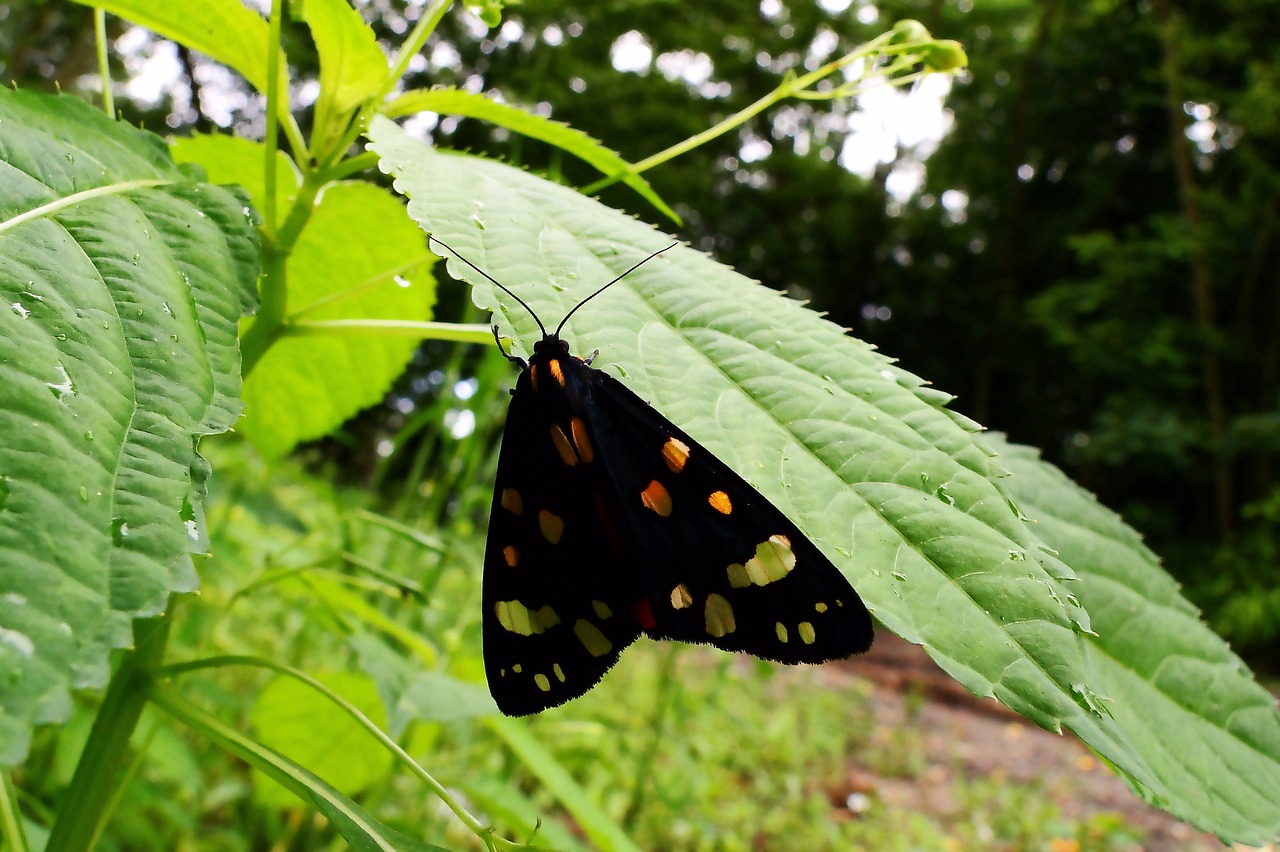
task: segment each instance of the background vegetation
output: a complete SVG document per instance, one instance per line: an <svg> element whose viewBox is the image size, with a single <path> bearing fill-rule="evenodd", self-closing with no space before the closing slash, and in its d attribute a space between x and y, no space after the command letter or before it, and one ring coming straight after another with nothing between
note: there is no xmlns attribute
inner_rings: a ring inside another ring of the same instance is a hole
<svg viewBox="0 0 1280 852"><path fill-rule="evenodd" d="M950 406L1043 452L1142 531L1214 626L1254 661L1280 660L1280 561L1275 546L1280 497L1272 466L1280 444L1276 138L1275 3L1066 2L728 3L559 4L529 0L490 32L464 15L446 17L405 86L448 84L488 92L592 134L633 162L695 134L775 87L782 72L848 49L907 16L967 45L974 64L946 96L946 112L929 113L929 88L864 114L892 121L899 112L939 116L940 137L866 125L849 101L790 101L644 176L684 220L683 236L745 274L805 299L958 399ZM173 655L257 653L270 646L365 710L443 778L465 778L465 799L512 831L530 831L539 813L571 814L538 836L552 847L626 846L628 834L647 848L748 848L797 841L805 848L983 845L1035 846L1054 836L1101 848L1131 839L1133 827L1071 822L1051 809L1027 822L1028 801L1007 790L978 790L968 811L945 819L881 812L840 823L827 818L845 750L868 755L876 774L917 771L904 756L876 748L861 692L708 656L646 648L571 714L535 722L536 739L491 717L485 694L465 687L479 673L476 576L450 568L477 564L509 368L490 348L435 342L424 345L379 407L285 460L277 456L311 433L246 424L257 450L232 442L208 448L217 475L208 509L214 558L201 566L203 595L183 602ZM252 848L267 837L309 849L332 832L269 782L147 715L136 743L145 753L118 804L103 848ZM208 712L249 726L257 736L392 820L452 845L467 836L454 818L389 775L382 753L345 746L347 718L319 715L282 681L251 670L233 678L187 676ZM127 81L171 60L173 74L149 92L130 84L118 106L129 121L180 135L226 127L257 139L264 123L261 105L199 54L148 41L114 20ZM90 14L66 3L12 3L5 10L3 71L22 88L72 87L93 69ZM486 152L581 187L599 174L550 147L484 121L446 117L417 124L442 144ZM23 810L48 816L72 771L97 706L84 696L65 730L40 732L23 777ZM391 44L404 32L409 6L385 1L361 9ZM662 213L627 188L600 186L603 201L670 228ZM438 319L482 322L462 287L441 286ZM286 46L303 79L316 60L302 28L286 28ZM446 660L450 679L435 681L405 660ZM429 301L388 305L388 313L430 310ZM837 744L822 720L841 717ZM725 729L756 732L746 747ZM372 640L373 623L397 641ZM369 677L347 674L349 658ZM640 708L627 695L655 696Z"/></svg>

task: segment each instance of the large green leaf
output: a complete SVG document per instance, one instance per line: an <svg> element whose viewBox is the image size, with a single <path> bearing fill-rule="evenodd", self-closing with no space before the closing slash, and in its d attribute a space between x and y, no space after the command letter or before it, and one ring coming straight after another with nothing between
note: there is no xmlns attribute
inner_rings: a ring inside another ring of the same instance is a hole
<svg viewBox="0 0 1280 852"><path fill-rule="evenodd" d="M575 353L601 349L596 364L614 373L756 485L779 506L844 570L878 619L893 632L922 645L943 668L978 696L992 696L1050 730L1069 729L1160 797L1178 770L1155 754L1214 747L1185 729L1155 730L1140 740L1118 718L1144 712L1134 673L1104 674L1088 639L1091 630L1070 560L1064 562L1023 515L1004 486L1007 477L972 424L944 408L948 398L810 311L683 247L662 254L577 313L564 333ZM387 120L371 125L373 146L409 197L411 216L520 294L551 328L578 300L668 240L648 227L565 189L501 164L433 150L408 138ZM493 309L526 353L539 332L528 314L463 265L451 260L451 272L473 283L476 304ZM1179 814L1216 830L1260 836L1207 810L1187 809ZM1168 684L1190 706L1200 698L1198 685ZM1176 645L1150 648L1151 655L1174 653ZM1131 767L1163 766L1142 776Z"/></svg>
<svg viewBox="0 0 1280 852"><path fill-rule="evenodd" d="M427 251L423 237L405 217L403 203L381 187L352 181L328 186L288 259L289 321L357 319L429 320L436 296L431 267L436 258ZM396 378L402 374L419 342L413 337L379 335L345 336L326 335L288 336L271 346L247 379L244 392L247 413L240 427L267 455L282 455L300 442L325 436L362 409L381 401Z"/></svg>
<svg viewBox="0 0 1280 852"><path fill-rule="evenodd" d="M343 790L352 795L364 792L385 777L391 768L393 757L389 751L374 746L367 731L343 708L332 702L318 700L312 687L293 678L278 675L266 684L256 698L250 716L259 743L293 759L320 777L341 779ZM368 678L352 672L317 673L316 679L342 696L380 727L385 728L382 709L374 683ZM274 783L256 789L255 799L267 807L286 809L294 804L288 791Z"/></svg>
<svg viewBox="0 0 1280 852"><path fill-rule="evenodd" d="M385 190L367 183L345 182L327 186L287 260L289 321L373 319L428 320L435 300L435 284L429 268L436 258L426 250L424 237L405 216L403 203ZM370 334L364 335L290 334L273 344L244 383L245 417L238 426L266 455L280 456L300 442L325 436L360 410L381 401L392 383L404 370L418 343L413 337ZM260 143L224 136L202 136L174 143L175 157L201 164L214 181L243 183L256 206L263 207L265 147ZM277 201L292 203L301 178L291 159L278 153Z"/></svg>
<svg viewBox="0 0 1280 852"><path fill-rule="evenodd" d="M74 0L84 5L99 8L151 30L180 44L198 51L234 69L259 91L265 92L267 87L268 53L268 23L262 16L249 8L240 0L202 0L196 3L176 3L169 0ZM282 85L287 83L287 73L282 60L280 80Z"/></svg>
<svg viewBox="0 0 1280 852"><path fill-rule="evenodd" d="M656 193L643 178L635 174L627 174L631 167L622 157L582 131L567 125L494 100L483 95L451 87L411 90L400 95L387 105L385 115L394 118L421 111L476 118L557 147L579 158L607 175L624 174L620 181L634 190L678 225L681 219Z"/></svg>
<svg viewBox="0 0 1280 852"><path fill-rule="evenodd" d="M307 0L301 11L315 42L320 61L320 93L316 108L315 126L329 143L345 130L343 117L367 99L379 93L389 76L388 64L371 29L347 0ZM329 146L312 139L311 150L318 153L326 151Z"/></svg>
<svg viewBox="0 0 1280 852"><path fill-rule="evenodd" d="M112 120L75 98L0 91L0 410L0 763L14 763L24 755L31 725L66 719L70 688L102 685L108 673L108 650L128 644L130 618L162 612L171 592L196 588L190 553L203 547L200 505L207 468L194 450L198 436L226 431L239 415L240 367L236 323L254 304L258 246L244 197L202 182L172 163L161 139Z"/></svg>
<svg viewBox="0 0 1280 852"><path fill-rule="evenodd" d="M1137 533L1054 467L1039 460L1034 449L1008 444L993 434L984 441L1002 454L1014 475L1006 484L1045 537L1083 577L1076 593L1091 614L1097 635L1087 638L1087 659L1109 701L1104 705L1111 721L1137 748L1103 754L1145 798L1179 816L1228 838L1261 844L1280 836L1280 722L1275 697L1256 683L1241 660L1202 621Z"/></svg>

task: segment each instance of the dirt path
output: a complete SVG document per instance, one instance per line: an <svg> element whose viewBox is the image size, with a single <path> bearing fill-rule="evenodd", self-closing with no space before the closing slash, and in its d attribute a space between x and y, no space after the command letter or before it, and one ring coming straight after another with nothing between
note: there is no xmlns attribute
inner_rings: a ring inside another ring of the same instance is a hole
<svg viewBox="0 0 1280 852"><path fill-rule="evenodd" d="M863 770L851 769L849 793L872 794L890 806L923 809L942 815L958 812L963 804L954 800L957 776L969 779L989 778L1001 783L1022 784L1038 781L1066 817L1081 820L1108 813L1120 813L1128 823L1149 833L1142 849L1216 852L1228 848L1211 835L1201 832L1142 801L1073 736L1051 734L994 702L974 698L936 666L921 649L882 630L871 653L835 668L834 676L856 676L873 681L878 687L874 703L879 729L888 735L909 728L923 733L924 770L902 779L872 777Z"/></svg>

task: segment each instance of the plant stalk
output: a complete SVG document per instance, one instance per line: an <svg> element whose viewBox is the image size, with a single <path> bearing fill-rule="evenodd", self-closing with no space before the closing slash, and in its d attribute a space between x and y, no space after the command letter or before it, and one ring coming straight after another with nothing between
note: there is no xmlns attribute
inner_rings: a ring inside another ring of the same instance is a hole
<svg viewBox="0 0 1280 852"><path fill-rule="evenodd" d="M133 624L134 648L126 654L109 684L71 781L62 798L58 816L45 847L60 852L88 852L95 848L99 836L108 819L128 761L129 743L148 698L148 685L152 672L163 660L170 630L172 602L167 612L158 618L135 620Z"/></svg>

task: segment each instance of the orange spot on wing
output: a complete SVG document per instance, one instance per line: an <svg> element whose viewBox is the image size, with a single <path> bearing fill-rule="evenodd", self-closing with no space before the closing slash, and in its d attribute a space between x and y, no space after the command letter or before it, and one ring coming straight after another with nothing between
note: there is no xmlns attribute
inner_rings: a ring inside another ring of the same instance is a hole
<svg viewBox="0 0 1280 852"><path fill-rule="evenodd" d="M666 488L656 480L652 480L642 491L640 495L643 505L657 514L661 517L669 517L672 511L672 503L670 495Z"/></svg>
<svg viewBox="0 0 1280 852"><path fill-rule="evenodd" d="M578 458L568 438L563 430L558 424L552 424L550 431L551 438L556 449L562 460L566 465L573 466L578 463Z"/></svg>
<svg viewBox="0 0 1280 852"><path fill-rule="evenodd" d="M683 442L677 438L672 437L663 445L662 454L668 467L672 472L677 473L682 470L690 455L690 448Z"/></svg>
<svg viewBox="0 0 1280 852"><path fill-rule="evenodd" d="M504 488L502 491L500 505L509 512L515 515L522 515L522 496L515 488Z"/></svg>
<svg viewBox="0 0 1280 852"><path fill-rule="evenodd" d="M529 368L529 373L532 389L537 393L539 380L538 381L539 372L537 364L531 364Z"/></svg>
<svg viewBox="0 0 1280 852"><path fill-rule="evenodd" d="M564 522L561 517L547 510L540 510L539 515L539 527L544 538L551 544L559 544L564 530Z"/></svg>
<svg viewBox="0 0 1280 852"><path fill-rule="evenodd" d="M502 551L504 560L508 566L513 568L518 565L520 558L520 553L514 546L508 545Z"/></svg>
<svg viewBox="0 0 1280 852"><path fill-rule="evenodd" d="M583 463L590 463L594 457L594 451L584 422L580 417L571 417L570 426L574 445Z"/></svg>
<svg viewBox="0 0 1280 852"><path fill-rule="evenodd" d="M726 492L722 491L716 491L708 496L708 501L712 508L725 515L730 515L733 509L732 503Z"/></svg>
<svg viewBox="0 0 1280 852"><path fill-rule="evenodd" d="M559 359L549 361L548 367L553 378L559 386L564 387L565 381L563 371Z"/></svg>

